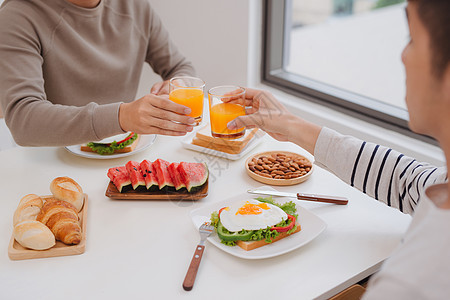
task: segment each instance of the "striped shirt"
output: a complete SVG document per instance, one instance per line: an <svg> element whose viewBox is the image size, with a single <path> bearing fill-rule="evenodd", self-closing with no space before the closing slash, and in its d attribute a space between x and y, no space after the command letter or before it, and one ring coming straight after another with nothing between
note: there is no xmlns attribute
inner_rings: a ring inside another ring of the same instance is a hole
<svg viewBox="0 0 450 300"><path fill-rule="evenodd" d="M430 186L436 184L448 182L448 175L446 167L436 167L427 163L419 162L392 149L372 143L366 142L350 136L346 136L324 127L321 131L315 146L315 163L333 173L347 183L374 198L405 213L412 214L419 201L424 197L425 190Z"/></svg>

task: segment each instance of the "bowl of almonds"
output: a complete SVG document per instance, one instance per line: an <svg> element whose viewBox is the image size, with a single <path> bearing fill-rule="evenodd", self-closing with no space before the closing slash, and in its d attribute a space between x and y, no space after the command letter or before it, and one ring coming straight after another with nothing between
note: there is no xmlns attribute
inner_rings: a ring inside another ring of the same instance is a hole
<svg viewBox="0 0 450 300"><path fill-rule="evenodd" d="M255 180L270 185L292 185L300 183L308 179L314 169L311 161L302 155L296 153L284 151L270 151L256 154L251 156L246 160L245 166L248 175Z"/></svg>

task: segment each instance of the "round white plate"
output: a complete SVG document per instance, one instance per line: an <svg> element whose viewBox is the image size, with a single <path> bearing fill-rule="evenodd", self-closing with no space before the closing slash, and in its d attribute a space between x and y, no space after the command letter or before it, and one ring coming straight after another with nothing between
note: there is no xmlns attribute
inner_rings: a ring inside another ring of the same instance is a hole
<svg viewBox="0 0 450 300"><path fill-rule="evenodd" d="M232 255L246 259L263 259L281 255L301 247L311 241L326 229L326 223L313 213L299 205L294 198L282 197L284 198L275 198L276 203L282 203L290 201L294 201L297 207L298 221L301 226L301 231L278 241L272 244L269 244L253 250L246 251L238 246L229 246L222 244L216 232L213 232L207 240L220 249ZM244 199L255 199L257 196L245 193L240 195L201 207L190 212L190 215L195 227L198 229L204 222L210 222L210 217L212 212L217 211L222 207L227 206L231 203Z"/></svg>
<svg viewBox="0 0 450 300"><path fill-rule="evenodd" d="M156 135L152 134L153 135L141 135L138 144L134 150L130 152L123 153L119 153L108 155L101 155L97 153L81 151L81 145L74 145L65 147L66 150L75 155L87 158L98 159L110 159L124 157L132 155L142 151L146 149L154 143L156 139Z"/></svg>

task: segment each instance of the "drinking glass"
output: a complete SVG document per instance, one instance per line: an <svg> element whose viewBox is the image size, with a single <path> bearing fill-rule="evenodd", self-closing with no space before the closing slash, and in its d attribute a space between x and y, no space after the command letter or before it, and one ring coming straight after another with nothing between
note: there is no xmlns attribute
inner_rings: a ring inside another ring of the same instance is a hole
<svg viewBox="0 0 450 300"><path fill-rule="evenodd" d="M234 119L239 116L245 115L245 89L241 87L229 85L230 86L220 86L212 88L208 91L211 132L213 137L232 139L239 138L245 134L245 127L231 130L227 128L227 124Z"/></svg>
<svg viewBox="0 0 450 300"><path fill-rule="evenodd" d="M199 125L202 120L203 110L203 106L204 92L205 82L199 78L187 76L179 76L171 79L169 83L169 99L174 102L191 108L191 113L188 115L195 119L195 126Z"/></svg>

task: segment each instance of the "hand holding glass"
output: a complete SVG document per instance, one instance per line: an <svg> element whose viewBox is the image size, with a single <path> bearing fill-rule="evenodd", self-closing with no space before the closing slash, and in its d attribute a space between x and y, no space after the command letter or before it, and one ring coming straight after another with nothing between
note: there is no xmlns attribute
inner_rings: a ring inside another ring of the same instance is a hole
<svg viewBox="0 0 450 300"><path fill-rule="evenodd" d="M213 137L233 139L241 137L245 134L245 127L231 130L227 128L227 124L239 116L245 115L245 89L237 86L220 86L210 89L208 93L209 101L210 118L211 128L211 133Z"/></svg>
<svg viewBox="0 0 450 300"><path fill-rule="evenodd" d="M204 81L198 78L186 76L181 76L179 77L175 77L170 80L169 87L169 99L174 102L191 108L191 113L188 115L195 119L195 126L199 125L202 120L203 109L204 89L205 85Z"/></svg>

